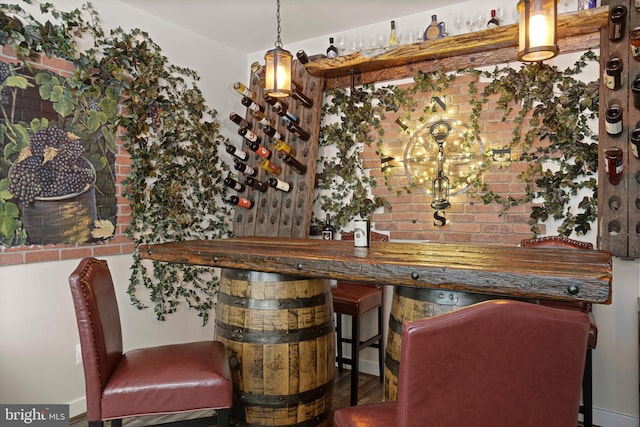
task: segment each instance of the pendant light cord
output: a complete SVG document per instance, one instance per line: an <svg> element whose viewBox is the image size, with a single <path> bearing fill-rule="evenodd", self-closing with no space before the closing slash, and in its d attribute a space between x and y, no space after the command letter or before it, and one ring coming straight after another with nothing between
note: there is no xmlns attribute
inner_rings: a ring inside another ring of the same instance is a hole
<svg viewBox="0 0 640 427"><path fill-rule="evenodd" d="M281 48L282 47L281 36L281 27L280 6L280 0L277 0L277 38L275 43L275 47L277 48Z"/></svg>

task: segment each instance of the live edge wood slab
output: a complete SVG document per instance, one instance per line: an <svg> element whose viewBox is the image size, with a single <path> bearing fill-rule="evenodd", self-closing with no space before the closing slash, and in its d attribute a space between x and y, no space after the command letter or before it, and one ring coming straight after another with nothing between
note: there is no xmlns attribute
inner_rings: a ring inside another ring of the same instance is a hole
<svg viewBox="0 0 640 427"><path fill-rule="evenodd" d="M316 277L470 292L558 300L578 300L608 305L611 301L612 265L611 253L604 251L582 251L445 243L372 242L370 248L355 248L352 241L328 241L324 240L260 237L242 237L226 239L186 241L140 246L140 258L169 262L295 275L312 278Z"/></svg>

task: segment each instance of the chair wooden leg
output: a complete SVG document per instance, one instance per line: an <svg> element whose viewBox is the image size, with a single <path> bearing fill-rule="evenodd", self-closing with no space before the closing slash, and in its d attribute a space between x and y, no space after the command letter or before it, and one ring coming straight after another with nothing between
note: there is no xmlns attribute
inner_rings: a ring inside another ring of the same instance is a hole
<svg viewBox="0 0 640 427"><path fill-rule="evenodd" d="M230 425L230 411L229 407L224 409L220 409L216 410L217 420L217 427L229 427Z"/></svg>
<svg viewBox="0 0 640 427"><path fill-rule="evenodd" d="M583 427L593 427L593 407L592 384L592 349L587 349L586 354L585 368L583 378L582 390L583 394L583 403L582 407L583 419Z"/></svg>
<svg viewBox="0 0 640 427"><path fill-rule="evenodd" d="M338 313L336 315L336 324L337 350L338 372L342 374L344 366L343 363L343 351L342 344L343 340L342 333L342 314Z"/></svg>
<svg viewBox="0 0 640 427"><path fill-rule="evenodd" d="M110 423L111 427L122 427L122 419L113 419L115 420L111 420Z"/></svg>
<svg viewBox="0 0 640 427"><path fill-rule="evenodd" d="M103 422L101 421L90 421L88 424L89 427L103 427Z"/></svg>
<svg viewBox="0 0 640 427"><path fill-rule="evenodd" d="M359 316L352 316L352 327L351 350L351 393L350 406L356 406L358 402L359 356L360 345L359 328Z"/></svg>
<svg viewBox="0 0 640 427"><path fill-rule="evenodd" d="M379 337L378 346L379 370L380 382L383 383L384 381L384 357L383 334L383 308L381 305L378 309L378 333Z"/></svg>

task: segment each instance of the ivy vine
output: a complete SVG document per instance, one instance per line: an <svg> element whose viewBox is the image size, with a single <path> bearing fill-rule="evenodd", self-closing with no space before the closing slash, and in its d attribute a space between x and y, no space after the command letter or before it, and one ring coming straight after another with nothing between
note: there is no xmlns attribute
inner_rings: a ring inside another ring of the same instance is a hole
<svg viewBox="0 0 640 427"><path fill-rule="evenodd" d="M169 241L218 238L230 235L229 208L221 201L225 191L222 181L226 165L220 161L217 149L226 141L220 134L216 111L207 105L197 85L199 77L194 71L171 64L148 34L138 29L127 31L119 28L106 32L102 29L98 14L89 2L70 12L59 11L50 3L38 3L42 13L52 18L42 23L17 4L0 4L0 44L12 47L25 68L39 54L67 59L75 65L73 76L60 85L61 96L68 96L71 101L71 116L82 109L82 103L92 96L119 100L120 108L117 113L105 118L100 125L114 135L110 151L115 152L115 129L123 129L121 137L131 158L131 174L123 183L131 207L132 223L126 233L137 245ZM183 303L194 309L206 324L218 284L217 277L210 268L153 262L151 268L142 262L136 249L128 291L132 302L138 308L147 307L139 293L146 290L158 319L163 320ZM79 51L75 40L81 37L92 40L92 47ZM0 208L6 208L11 201L11 195L1 191ZM87 138L88 150L105 151L93 140ZM5 156L6 144L1 159L2 165L9 166L15 155ZM31 5L33 0L22 0Z"/></svg>
<svg viewBox="0 0 640 427"><path fill-rule="evenodd" d="M367 176L359 155L364 144L371 145L376 137L377 153L383 158L381 147L384 133L381 125L385 111L405 111L401 117L409 119L415 106L414 98L419 92L442 93L458 76L471 75L488 79L490 83L480 92L476 79L469 84L468 90L472 98L472 110L469 121L474 131L479 132L479 122L490 98L498 98L497 106L503 113L502 121L512 119L514 124L513 136L508 148L521 154L498 167L506 167L513 162L527 162L530 166L518 176L526 185L525 194L519 197L495 193L482 179L482 172L472 184L469 192L487 204L499 203L505 211L520 204L534 202L528 223L534 236L540 234L539 225L551 218L562 221L558 229L560 235L586 234L597 219L597 188L598 136L589 126L590 121L598 117L598 81L584 82L577 78L590 61L598 61L598 56L589 50L583 54L573 67L563 70L545 63L523 64L519 70L508 67L496 67L494 71L460 70L453 72L416 73L413 85L407 89L390 86L376 90L369 86L357 87L352 95L348 89L336 89L329 92L324 108L320 144L334 149L318 159L317 202L320 209L335 218L336 227L340 229L358 215L367 217L379 206L391 207L383 197L370 198L371 190L379 183ZM481 168L481 172L497 166L487 157ZM425 105L422 120L433 112L433 106ZM571 199L579 194L583 195L575 210ZM410 185L400 191L414 191Z"/></svg>

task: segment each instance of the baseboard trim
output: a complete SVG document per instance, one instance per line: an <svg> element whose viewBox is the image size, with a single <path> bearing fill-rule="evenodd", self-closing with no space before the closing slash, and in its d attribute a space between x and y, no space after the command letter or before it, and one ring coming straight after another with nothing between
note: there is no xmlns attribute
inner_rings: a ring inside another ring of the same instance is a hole
<svg viewBox="0 0 640 427"><path fill-rule="evenodd" d="M70 402L69 403L69 415L72 420L75 417L82 416L86 414L86 397L83 397Z"/></svg>

